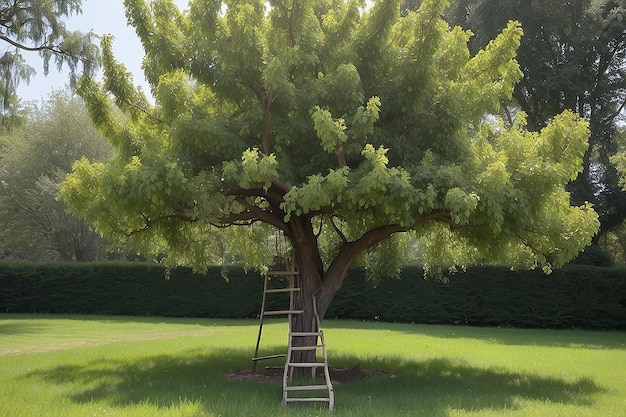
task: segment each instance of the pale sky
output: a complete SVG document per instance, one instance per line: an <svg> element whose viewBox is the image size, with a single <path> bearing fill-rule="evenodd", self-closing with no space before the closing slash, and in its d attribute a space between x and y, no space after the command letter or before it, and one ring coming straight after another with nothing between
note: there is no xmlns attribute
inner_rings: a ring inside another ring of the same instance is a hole
<svg viewBox="0 0 626 417"><path fill-rule="evenodd" d="M124 64L134 75L135 84L141 84L147 94L149 91L141 70L141 62L144 56L142 47L132 27L128 27L126 18L124 13L123 0L83 0L82 8L84 14L70 17L66 22L66 27L71 30L79 30L86 32L93 30L97 35L110 34L115 35L115 41L113 47L116 59ZM31 78L30 84L21 82L17 92L24 102L34 100L39 101L47 96L51 91L65 88L68 82L68 73L58 73L55 65L51 62L49 74L46 78L43 74L43 64L37 53L23 52L23 55L30 65L37 71L37 75ZM186 8L188 0L174 0L181 10Z"/></svg>

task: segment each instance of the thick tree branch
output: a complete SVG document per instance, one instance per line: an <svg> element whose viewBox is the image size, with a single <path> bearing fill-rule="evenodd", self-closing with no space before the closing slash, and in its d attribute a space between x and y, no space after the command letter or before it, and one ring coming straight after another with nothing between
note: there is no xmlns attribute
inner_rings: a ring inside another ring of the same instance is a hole
<svg viewBox="0 0 626 417"><path fill-rule="evenodd" d="M247 189L241 188L236 188L230 189L223 191L223 195L237 198L242 197L257 197L262 198L272 204L279 204L283 202L284 193L282 193L282 190L276 190L276 187L272 187L266 191L264 189L256 188Z"/></svg>
<svg viewBox="0 0 626 417"><path fill-rule="evenodd" d="M251 215L251 219L255 218L262 222L267 223L278 228L284 232L288 232L288 228L286 224L283 220L273 213L265 210L251 203L244 198L237 198L236 201L244 206Z"/></svg>
<svg viewBox="0 0 626 417"><path fill-rule="evenodd" d="M225 216L218 218L218 221L211 221L210 224L216 227L221 228L226 228L232 226L240 226L244 225L248 226L260 220L250 213L246 211L247 212L235 213Z"/></svg>
<svg viewBox="0 0 626 417"><path fill-rule="evenodd" d="M369 230L356 240L342 244L338 254L329 267L325 275L324 285L333 291L339 289L350 268L354 263L358 255L363 251L381 242L396 233L409 231L409 229L398 224L391 224Z"/></svg>

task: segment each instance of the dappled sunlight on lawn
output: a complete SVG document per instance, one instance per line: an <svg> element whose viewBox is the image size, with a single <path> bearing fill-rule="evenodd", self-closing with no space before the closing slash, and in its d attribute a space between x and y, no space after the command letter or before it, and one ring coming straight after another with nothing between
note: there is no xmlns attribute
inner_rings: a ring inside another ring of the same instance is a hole
<svg viewBox="0 0 626 417"><path fill-rule="evenodd" d="M248 364L248 351L234 349L205 351L186 351L176 355L147 356L134 359L99 359L83 364L64 364L54 365L28 373L23 377L34 383L50 383L60 385L70 400L76 403L104 402L113 407L151 405L158 408L171 405L184 398L205 406L207 412L215 412L235 402L241 407L256 407L260 403L280 403L280 384L227 380L226 376L240 366ZM504 369L476 367L461 361L446 359L413 360L390 357L363 361L361 367L389 371L361 382L335 385L339 407L344 397L350 402L362 398L370 398L374 408L387 404L388 398L393 398L395 410L409 410L426 406L435 415L444 416L451 404L457 409L474 410L478 409L505 410L515 409L516 399L588 406L593 405L593 396L603 390L588 377L570 381L553 377L511 372ZM359 361L357 357L335 357L336 363L351 363Z"/></svg>
<svg viewBox="0 0 626 417"><path fill-rule="evenodd" d="M449 406L470 411L480 409L499 410L512 410L519 399L566 404L588 407L594 404L594 395L605 391L589 378L580 378L572 381L545 375L536 375L491 367L478 367L462 361L445 358L437 358L421 360L400 359L395 356L370 360L361 365L391 371L393 375L386 381L366 381L358 389L365 397L373 399L392 395L396 400L393 406L402 409L410 409L415 406L428 404L444 415ZM345 364L358 359L353 357L344 357L339 360Z"/></svg>

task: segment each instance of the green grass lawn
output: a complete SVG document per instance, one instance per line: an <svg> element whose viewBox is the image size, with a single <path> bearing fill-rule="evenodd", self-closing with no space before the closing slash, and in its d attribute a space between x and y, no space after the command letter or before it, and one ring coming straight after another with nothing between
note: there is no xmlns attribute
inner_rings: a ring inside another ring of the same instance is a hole
<svg viewBox="0 0 626 417"><path fill-rule="evenodd" d="M306 404L287 407L281 404L281 385L276 383L229 380L226 375L238 370L250 368L259 323L253 321L108 317L0 315L0 417L152 417L316 416L329 414L323 404ZM373 416L563 416L626 416L626 333L503 329L328 321L324 323L330 366L351 367L360 360L361 368L388 371L359 382L335 385L336 411L331 415L360 417ZM287 338L285 325L276 321L264 327L263 346L268 353L283 350Z"/></svg>

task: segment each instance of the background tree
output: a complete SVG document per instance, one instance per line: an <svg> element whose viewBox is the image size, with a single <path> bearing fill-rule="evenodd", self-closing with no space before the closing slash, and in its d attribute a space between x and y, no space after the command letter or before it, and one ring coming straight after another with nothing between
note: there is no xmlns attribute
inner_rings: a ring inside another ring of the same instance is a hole
<svg viewBox="0 0 626 417"><path fill-rule="evenodd" d="M51 61L60 70L65 64L70 72L70 82L74 84L80 71L93 72L97 65L99 52L94 42L94 34L68 30L62 19L76 13L81 13L81 0L1 0L0 5L0 43L3 47L0 56L0 124L4 127L14 125L19 118L19 103L15 94L18 84L23 81L27 82L36 71L24 61L22 52L36 52L42 57L44 74L48 74Z"/></svg>
<svg viewBox="0 0 626 417"><path fill-rule="evenodd" d="M89 230L89 226L75 216L66 213L65 204L57 199L61 183L71 168L72 162L84 156L97 160L102 160L112 156L112 150L105 139L94 128L82 100L57 91L39 107L32 107L23 126L17 129L10 138L5 139L6 144L0 151L0 250L6 256L31 260L45 260L50 259L84 261L98 259L104 257L104 242L98 235Z"/></svg>
<svg viewBox="0 0 626 417"><path fill-rule="evenodd" d="M601 243L614 257L617 263L626 264L626 221L603 235ZM616 167L617 171L620 176L619 180L619 184L626 192L626 125L620 123L618 127L617 143L618 147L618 152L611 157L611 163Z"/></svg>
<svg viewBox="0 0 626 417"><path fill-rule="evenodd" d="M603 234L622 224L626 215L626 196L618 185L617 171L608 158L617 151L617 123L626 103L626 0L569 0L566 5L562 1L522 2L509 0L455 0L447 17L450 22L471 30L476 34L470 42L470 49L475 52L484 47L509 19L520 20L525 33L518 51L518 60L524 75L514 92L515 106L528 114L529 130L538 131L566 108L589 121L591 133L589 149L585 155L582 174L570 186L574 200L578 204L586 200L593 202L602 224L598 240Z"/></svg>
<svg viewBox="0 0 626 417"><path fill-rule="evenodd" d="M589 206L573 207L563 186L581 171L581 160L587 148L587 124L568 111L537 133L527 131L521 117L513 127L487 122L486 114L496 112L501 101L509 99L521 74L514 57L523 31L513 21L484 49L471 58L467 45L469 34L440 20L447 1L426 0L418 12L400 17L400 1L379 1L362 15L362 1L273 1L269 10L264 0L228 1L191 0L188 12L181 14L170 0L125 0L129 21L136 29L146 51L144 69L157 100L154 107L134 88L124 67L113 60L108 38L103 42L104 85L85 78L80 90L96 123L119 153L107 163L77 162L61 191L66 204L111 241L129 241L140 253L166 253L169 264L190 264L202 270L212 254L216 232L225 228L238 237L231 249L248 250L249 262L263 263L265 228L280 230L291 245L302 288L296 303L305 311L295 329L311 330L314 294L321 318L352 265L359 260L397 267L402 235L413 233L426 241L427 269L451 263L504 261L516 267L558 266L575 256L597 230L597 216ZM119 119L111 107L107 91L127 116Z"/></svg>

